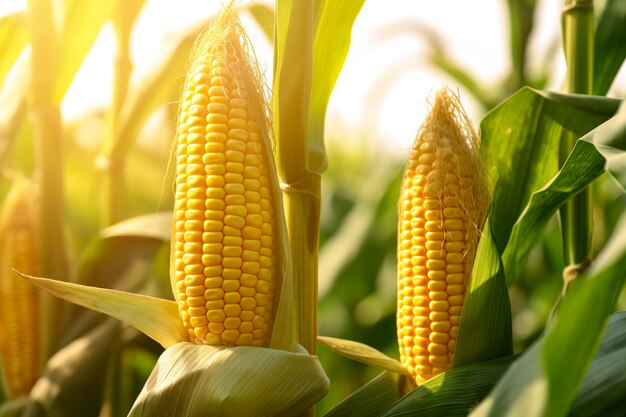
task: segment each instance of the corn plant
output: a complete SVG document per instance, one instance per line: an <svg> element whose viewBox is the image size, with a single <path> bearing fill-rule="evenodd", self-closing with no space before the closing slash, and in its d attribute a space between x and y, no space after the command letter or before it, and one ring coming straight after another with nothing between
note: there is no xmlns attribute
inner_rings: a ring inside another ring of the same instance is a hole
<svg viewBox="0 0 626 417"><path fill-rule="evenodd" d="M562 19L567 75L562 92L540 90L543 80L531 79L524 66L536 2L510 1L512 72L496 94L477 84L434 43L436 64L476 96L488 111L477 129L463 110L464 97L453 88L444 88L430 99L430 111L404 161L358 160L356 152L344 153L341 166L327 157L324 128L327 103L349 49L352 25L365 1L277 0L275 8L226 2L207 21L178 33L151 72L135 84L130 46L131 32L145 2L30 0L25 9L0 18L0 76L1 80L0 145L4 191L13 182L0 222L0 298L0 415L145 416L175 415L478 416L622 415L626 407L625 322L623 294L626 253L623 207L626 111L620 99L604 97L626 57L626 9L620 0L606 0L594 13L592 0L565 1ZM111 104L102 115L101 146L90 154L73 142L74 130L61 119L60 103L104 22L112 22L116 50ZM149 115L163 103L174 145L160 150L163 161L171 152L172 167L159 162L136 141ZM266 86L239 13L250 13L275 46L271 89ZM545 317L534 336L516 336L520 288L530 288L530 300L544 300ZM377 310L382 318L342 333L338 311ZM125 325L60 301L57 297L122 321ZM100 191L86 198L76 191L97 183ZM538 252L542 257L538 281L531 280ZM138 196L155 204L136 213ZM171 205L174 211L152 214L161 203ZM594 232L593 205L601 224ZM78 176L70 174L87 159Z"/></svg>

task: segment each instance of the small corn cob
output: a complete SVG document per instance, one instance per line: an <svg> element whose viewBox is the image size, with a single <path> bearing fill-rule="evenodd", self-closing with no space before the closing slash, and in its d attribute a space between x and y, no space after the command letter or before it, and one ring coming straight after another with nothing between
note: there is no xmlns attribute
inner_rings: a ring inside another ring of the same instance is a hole
<svg viewBox="0 0 626 417"><path fill-rule="evenodd" d="M39 301L37 289L17 276L10 268L29 274L37 274L38 254L36 243L36 226L34 202L30 186L23 180L17 180L5 202L0 219L0 355L12 397L27 395L40 373L39 342Z"/></svg>
<svg viewBox="0 0 626 417"><path fill-rule="evenodd" d="M177 132L175 209L173 255L174 262L173 287L182 321L192 342L207 344L268 346L273 314L276 261L274 198L278 184L269 174L273 171L267 103L257 67L246 52L245 34L234 11L229 6L215 19L211 28L199 38L192 57L182 97Z"/></svg>
<svg viewBox="0 0 626 417"><path fill-rule="evenodd" d="M445 88L436 95L430 114L418 133L410 153L403 180L399 205L398 244L398 281L397 330L401 359L404 367L409 370L418 385L449 368L455 351L462 307L485 214L488 195L479 160L479 140L462 108L457 96Z"/></svg>

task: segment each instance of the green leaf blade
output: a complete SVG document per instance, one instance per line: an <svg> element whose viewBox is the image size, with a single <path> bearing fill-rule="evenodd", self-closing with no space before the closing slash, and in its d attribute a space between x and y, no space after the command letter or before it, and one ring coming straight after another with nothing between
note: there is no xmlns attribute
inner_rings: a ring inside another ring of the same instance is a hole
<svg viewBox="0 0 626 417"><path fill-rule="evenodd" d="M573 401L601 338L607 318L612 311L618 294L626 279L623 272L626 267L626 216L623 216L612 238L598 258L584 276L574 283L560 305L554 321L541 338L536 341L505 374L490 394L470 416L474 417L497 416L521 416L528 417L543 416L558 417L565 416Z"/></svg>

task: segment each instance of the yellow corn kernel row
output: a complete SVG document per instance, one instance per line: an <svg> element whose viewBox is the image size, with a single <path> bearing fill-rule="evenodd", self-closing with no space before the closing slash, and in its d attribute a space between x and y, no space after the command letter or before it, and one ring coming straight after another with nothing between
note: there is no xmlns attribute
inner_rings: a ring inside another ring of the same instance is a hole
<svg viewBox="0 0 626 417"><path fill-rule="evenodd" d="M12 396L16 397L28 394L40 373L39 342L39 300L37 290L24 280L19 278L10 268L32 275L38 274L38 254L36 238L36 216L31 188L23 181L17 181L5 202L0 219L0 357Z"/></svg>
<svg viewBox="0 0 626 417"><path fill-rule="evenodd" d="M175 208L173 255L175 266L173 287L182 320L192 342L210 344L268 346L274 307L274 280L276 257L275 224L272 184L268 155L269 124L266 120L264 97L259 88L258 81L241 44L241 29L233 11L227 9L214 23L215 27L203 36L196 45L196 54L191 63L182 97L177 132Z"/></svg>
<svg viewBox="0 0 626 417"><path fill-rule="evenodd" d="M437 94L428 118L422 126L412 147L403 180L399 205L398 244L398 276L397 333L402 363L419 384L449 368L455 351L463 303L486 208L487 191L481 171L478 151L479 141L454 94L445 88Z"/></svg>

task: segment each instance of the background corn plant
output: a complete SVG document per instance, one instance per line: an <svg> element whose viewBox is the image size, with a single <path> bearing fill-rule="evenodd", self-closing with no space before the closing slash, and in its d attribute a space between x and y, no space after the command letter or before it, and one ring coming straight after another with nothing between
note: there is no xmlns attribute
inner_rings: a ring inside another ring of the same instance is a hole
<svg viewBox="0 0 626 417"><path fill-rule="evenodd" d="M450 59L436 32L414 26L391 28L381 39L406 31L429 40L432 64L476 98L486 113L480 126L494 192L488 229L482 242L475 279L467 303L472 325L456 358L459 367L401 398L397 388L397 375L353 362L320 346L317 352L331 381L331 391L317 406L318 415L465 415L474 408L473 415L620 415L626 407L624 314L611 312L626 309L623 287L626 253L624 156L626 116L620 99L543 92L549 68L538 74L528 71L529 38L537 28L536 1L509 0L511 74L497 88L481 85L461 64ZM0 180L0 196L6 196L14 172L33 177L39 188L43 276L164 297L169 297L168 264L172 197L168 164L179 90L191 44L208 19L172 35L149 72L135 78L129 47L132 30L144 1L60 1L32 0L23 9L0 17L0 161L4 175ZM310 351L315 351L314 324L317 318L318 333L363 342L397 358L395 327L395 253L397 205L404 158L381 158L366 147L351 149L330 140L327 158L323 133L326 104L348 49L352 24L364 2L278 0L276 8L242 1L239 8L258 22L275 48L274 111L278 115L276 148L288 204L311 217L290 219L296 234L316 239L316 210L321 210L319 245L299 254L301 272L310 274L296 290L302 305L300 339ZM45 299L42 316L44 356L49 359L29 397L11 400L3 390L0 416L27 408L39 415L126 416L162 349L139 333L84 310ZM567 91L605 96L626 56L626 8L621 0L596 2L593 16L579 0L588 28L577 28L569 43L592 42L593 72L588 71L589 62L575 66L592 77L592 91ZM111 103L69 126L62 123L59 106L104 23L114 26L116 55ZM562 301L549 325L548 317L562 290L563 248L556 210L590 184L595 224L592 266ZM165 115L159 133L145 129L147 119L157 111ZM573 149L558 150L563 131L576 140ZM391 81L407 66L397 62L386 76ZM315 314L315 280L319 264L319 308ZM84 131L91 140L89 146L83 145Z"/></svg>

